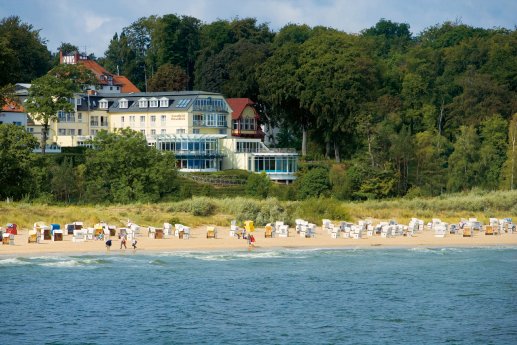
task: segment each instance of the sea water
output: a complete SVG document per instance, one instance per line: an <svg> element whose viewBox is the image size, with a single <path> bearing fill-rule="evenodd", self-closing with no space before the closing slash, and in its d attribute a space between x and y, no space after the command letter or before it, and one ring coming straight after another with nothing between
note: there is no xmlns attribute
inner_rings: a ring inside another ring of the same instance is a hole
<svg viewBox="0 0 517 345"><path fill-rule="evenodd" d="M215 252L183 252L147 254L115 253L102 255L26 257L0 257L1 320L0 344L484 344L517 344L517 247L493 248L338 249L296 250L291 249Z"/></svg>

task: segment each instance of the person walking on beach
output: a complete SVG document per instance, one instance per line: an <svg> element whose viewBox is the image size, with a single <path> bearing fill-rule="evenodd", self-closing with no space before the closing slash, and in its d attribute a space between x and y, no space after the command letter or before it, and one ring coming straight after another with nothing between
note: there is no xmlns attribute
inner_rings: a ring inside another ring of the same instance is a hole
<svg viewBox="0 0 517 345"><path fill-rule="evenodd" d="M107 251L111 251L110 250L112 244L112 241L113 240L109 239L105 242L107 250Z"/></svg>
<svg viewBox="0 0 517 345"><path fill-rule="evenodd" d="M126 241L126 236L122 236L121 241L120 248L121 250L123 246L125 250L126 249L127 249L126 243L127 239Z"/></svg>
<svg viewBox="0 0 517 345"><path fill-rule="evenodd" d="M132 246L134 251L136 251L137 245L137 241L138 240L134 239L132 241Z"/></svg>

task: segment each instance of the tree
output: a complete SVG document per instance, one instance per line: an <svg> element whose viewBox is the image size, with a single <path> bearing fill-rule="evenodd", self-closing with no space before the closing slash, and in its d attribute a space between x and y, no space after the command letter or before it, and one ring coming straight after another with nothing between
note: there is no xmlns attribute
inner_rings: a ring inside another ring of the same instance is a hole
<svg viewBox="0 0 517 345"><path fill-rule="evenodd" d="M269 191L271 187L271 182L266 173L264 172L258 174L250 174L247 179L246 186L246 191L248 195L257 197L262 198L267 198Z"/></svg>
<svg viewBox="0 0 517 345"><path fill-rule="evenodd" d="M473 126L461 126L457 139L453 146L454 150L448 160L448 176L447 189L451 192L455 192L472 188L478 180L479 168L479 139L475 129Z"/></svg>
<svg viewBox="0 0 517 345"><path fill-rule="evenodd" d="M26 132L23 127L10 124L0 124L0 198L12 197L19 199L29 192L34 188L31 169L34 161L34 156L33 151L38 145L37 141L33 135Z"/></svg>
<svg viewBox="0 0 517 345"><path fill-rule="evenodd" d="M51 167L52 174L51 185L51 189L52 193L57 200L63 201L70 202L75 195L76 195L78 190L77 175L71 160L66 158L61 164Z"/></svg>
<svg viewBox="0 0 517 345"><path fill-rule="evenodd" d="M150 92L167 91L183 91L187 89L188 83L188 77L184 70L180 67L176 65L168 64L164 64L158 68L157 72L149 79L148 85L148 89Z"/></svg>
<svg viewBox="0 0 517 345"><path fill-rule="evenodd" d="M501 169L505 161L507 148L507 134L508 123L499 114L482 121L480 128L480 137L482 141L479 152L480 162L479 160L480 170L479 180L480 186L486 189L494 190L499 187L500 181Z"/></svg>
<svg viewBox="0 0 517 345"><path fill-rule="evenodd" d="M299 93L301 107L312 114L316 119L317 124L325 135L326 143L333 143L336 162L341 161L340 146L346 139L351 137L354 119L359 113L363 104L375 98L378 82L377 65L363 48L363 43L360 38L337 31L319 28L302 46L302 53L300 59L300 67L297 71L296 75L301 85Z"/></svg>
<svg viewBox="0 0 517 345"><path fill-rule="evenodd" d="M271 105L271 113L275 118L275 122L283 126L287 126L302 131L302 156L307 156L308 133L309 129L315 122L312 114L301 106L301 97L300 92L305 88L297 73L301 65L301 56L303 52L302 45L304 41L309 35L306 26L297 26L289 25L280 30L276 37L279 37L282 41L281 43L276 43L276 38L272 45L276 47L270 57L262 64L258 67L258 82L260 94L259 100ZM284 31L289 32L284 35Z"/></svg>
<svg viewBox="0 0 517 345"><path fill-rule="evenodd" d="M0 86L9 83L23 82L28 83L34 79L43 75L49 70L51 57L43 39L39 36L39 30L34 29L32 25L22 22L18 16L12 16L1 19L0 23L0 65L2 72L0 75Z"/></svg>
<svg viewBox="0 0 517 345"><path fill-rule="evenodd" d="M50 123L56 121L59 111L71 112L74 108L72 104L69 100L73 97L75 91L79 91L81 87L94 84L95 78L92 73L81 65L73 65L66 64L58 66L51 70L48 74L33 81L25 106L27 111L32 118L40 122L42 125L41 150L44 155L47 141Z"/></svg>
<svg viewBox="0 0 517 345"><path fill-rule="evenodd" d="M508 143L506 157L502 173L501 185L503 189L512 190L516 189L517 183L517 113L515 113L509 125L508 132Z"/></svg>
<svg viewBox="0 0 517 345"><path fill-rule="evenodd" d="M316 167L309 170L303 174L297 179L295 183L297 187L297 199L305 199L313 197L318 197L325 194L330 191L330 187L329 174L328 170L322 167Z"/></svg>
<svg viewBox="0 0 517 345"><path fill-rule="evenodd" d="M108 202L125 203L137 201L148 202L153 202L177 190L176 172L174 156L169 152L160 152L156 148L148 146L145 138L141 133L127 129L123 129L114 133L103 131L99 132L92 142L93 148L87 151L86 156L84 175L86 188L86 199L91 202Z"/></svg>

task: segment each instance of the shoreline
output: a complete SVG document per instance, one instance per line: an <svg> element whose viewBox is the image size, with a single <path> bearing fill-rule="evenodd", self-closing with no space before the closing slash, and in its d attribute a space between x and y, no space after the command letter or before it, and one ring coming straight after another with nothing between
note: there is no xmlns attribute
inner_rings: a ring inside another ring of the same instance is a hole
<svg viewBox="0 0 517 345"><path fill-rule="evenodd" d="M27 230L22 230L15 237L15 245L0 245L0 257L30 256L85 255L154 255L158 253L201 252L240 251L248 251L248 245L246 240L229 237L229 229L218 228L219 236L215 239L206 239L206 227L192 228L191 239L179 239L174 237L163 239L153 239L143 235L137 236L138 244L135 253L129 244L127 249L119 249L120 241L117 237L112 237L113 244L111 250L107 251L103 240L91 240L83 242L72 242L72 235L65 235L63 241L53 242L48 240L41 243L27 243ZM448 235L442 238L435 237L432 231L426 230L411 237L403 237L383 238L376 236L361 239L341 238L334 239L318 226L315 238L301 238L295 232L286 238L264 238L264 228L259 228L255 230L256 246L250 251L279 250L296 250L379 249L416 248L465 248L488 247L517 247L517 234L486 235L482 233L477 233L471 238L458 235Z"/></svg>

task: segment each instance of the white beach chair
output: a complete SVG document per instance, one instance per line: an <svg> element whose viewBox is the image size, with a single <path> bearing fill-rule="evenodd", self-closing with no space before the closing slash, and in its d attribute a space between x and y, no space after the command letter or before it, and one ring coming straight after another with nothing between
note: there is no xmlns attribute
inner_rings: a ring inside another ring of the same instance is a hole
<svg viewBox="0 0 517 345"><path fill-rule="evenodd" d="M169 223L164 223L163 225L164 237L169 239L172 233L172 225Z"/></svg>
<svg viewBox="0 0 517 345"><path fill-rule="evenodd" d="M289 234L288 225L284 225L286 224L282 225L278 228L278 232L277 233L278 237L289 237Z"/></svg>

